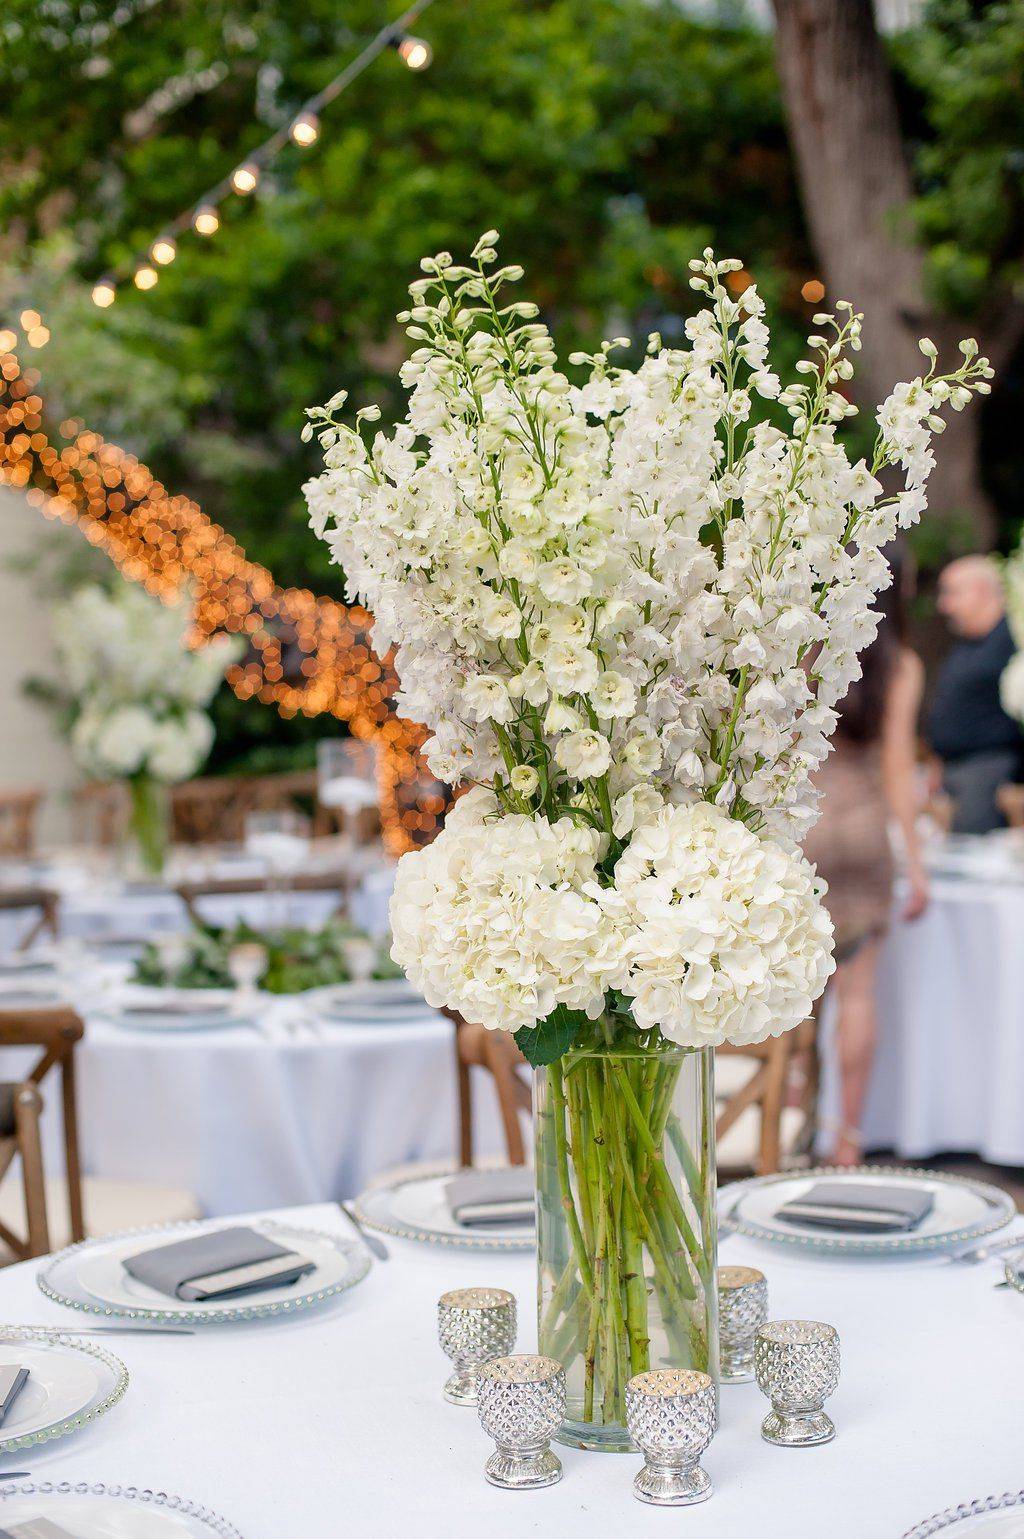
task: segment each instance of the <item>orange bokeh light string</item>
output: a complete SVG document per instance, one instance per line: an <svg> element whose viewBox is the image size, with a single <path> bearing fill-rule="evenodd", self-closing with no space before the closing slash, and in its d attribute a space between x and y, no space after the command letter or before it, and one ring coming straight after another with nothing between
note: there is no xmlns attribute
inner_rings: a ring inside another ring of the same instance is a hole
<svg viewBox="0 0 1024 1539"><path fill-rule="evenodd" d="M278 587L266 568L250 560L236 541L189 498L169 492L138 459L70 418L61 423L56 440L44 426L38 372L23 368L14 351L0 352L0 482L19 489L46 516L75 526L127 576L167 603L187 588L195 602L195 645L221 632L241 636L248 642L245 656L228 670L227 681L238 697L274 705L284 716L329 714L346 723L353 735L381 743L381 815L386 845L395 854L430 841L439 826L449 795L428 773L419 751L426 731L396 715L392 700L398 683L389 658L380 660L372 649L372 615L306 589Z"/></svg>

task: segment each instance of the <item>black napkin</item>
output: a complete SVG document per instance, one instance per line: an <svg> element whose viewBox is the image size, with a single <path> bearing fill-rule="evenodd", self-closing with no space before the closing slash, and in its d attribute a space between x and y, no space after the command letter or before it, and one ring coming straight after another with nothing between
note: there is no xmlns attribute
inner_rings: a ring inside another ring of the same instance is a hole
<svg viewBox="0 0 1024 1539"><path fill-rule="evenodd" d="M0 1366L0 1423L3 1422L28 1381L29 1369L13 1365Z"/></svg>
<svg viewBox="0 0 1024 1539"><path fill-rule="evenodd" d="M777 1210L775 1216L787 1222L848 1232L903 1232L915 1229L934 1206L933 1194L926 1190L916 1190L907 1186L879 1185L851 1180L818 1181L801 1197L792 1199Z"/></svg>
<svg viewBox="0 0 1024 1539"><path fill-rule="evenodd" d="M201 1301L238 1296L292 1283L315 1269L315 1263L250 1228L239 1226L213 1231L150 1249L125 1259L123 1266L131 1276L163 1293L187 1301Z"/></svg>
<svg viewBox="0 0 1024 1539"><path fill-rule="evenodd" d="M534 1177L530 1167L515 1166L495 1169L463 1172L445 1185L446 1202L455 1222L464 1227L478 1227L520 1225L532 1225L535 1221Z"/></svg>

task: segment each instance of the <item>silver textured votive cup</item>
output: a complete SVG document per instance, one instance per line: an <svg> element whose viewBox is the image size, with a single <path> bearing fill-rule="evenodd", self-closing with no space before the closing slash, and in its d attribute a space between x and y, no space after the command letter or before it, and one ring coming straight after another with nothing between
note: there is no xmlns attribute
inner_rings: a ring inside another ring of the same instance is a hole
<svg viewBox="0 0 1024 1539"><path fill-rule="evenodd" d="M564 1420L566 1407L566 1382L564 1369L554 1359L540 1355L524 1354L499 1358L484 1365L480 1372L479 1415L482 1427L498 1446L485 1464L485 1478L493 1485L507 1489L531 1489L549 1486L562 1478L562 1463L549 1447L550 1440Z"/></svg>
<svg viewBox="0 0 1024 1539"><path fill-rule="evenodd" d="M455 1370L444 1386L444 1397L454 1404L475 1406L478 1402L479 1375L482 1364L511 1352L515 1344L517 1325L516 1297L506 1290L492 1287L466 1287L448 1291L438 1300L438 1334L442 1349L455 1365Z"/></svg>
<svg viewBox="0 0 1024 1539"><path fill-rule="evenodd" d="M762 1425L762 1437L770 1443L788 1447L811 1446L831 1441L835 1435L835 1425L823 1408L824 1402L836 1389L840 1375L840 1345L838 1331L827 1323L803 1320L770 1321L759 1328L755 1341L755 1375L760 1388L773 1404Z"/></svg>
<svg viewBox="0 0 1024 1539"><path fill-rule="evenodd" d="M634 1493L640 1500L657 1506L688 1506L704 1501L712 1494L712 1481L698 1462L717 1429L717 1399L714 1381L704 1372L681 1369L655 1369L635 1375L626 1385L626 1415L629 1434L644 1454L646 1463L634 1480Z"/></svg>
<svg viewBox="0 0 1024 1539"><path fill-rule="evenodd" d="M738 1265L725 1265L718 1268L719 1325L721 1352L721 1382L726 1383L750 1382L754 1376L754 1341L758 1328L768 1320L768 1288L764 1274L756 1268Z"/></svg>

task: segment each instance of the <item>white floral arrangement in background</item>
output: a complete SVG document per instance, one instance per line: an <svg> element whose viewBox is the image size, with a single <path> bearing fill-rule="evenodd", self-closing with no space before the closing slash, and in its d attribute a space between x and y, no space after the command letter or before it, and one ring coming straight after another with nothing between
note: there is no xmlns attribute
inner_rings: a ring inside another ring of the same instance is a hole
<svg viewBox="0 0 1024 1539"><path fill-rule="evenodd" d="M934 345L921 341L927 370L882 403L873 459L851 463L836 430L855 410L844 393L860 343L861 318L846 303L818 316L797 381L785 387L771 370L763 301L753 285L733 297L725 281L742 267L706 252L690 268L707 305L685 323L686 347L665 347L655 334L637 370L614 365L623 338L569 359L581 382L563 374L536 306L508 295L523 269L499 264L491 230L463 266L446 253L425 260L403 320L417 348L400 373L410 393L407 419L390 434L374 429L377 408L359 410L354 430L338 418L346 393L307 413L324 449L325 471L306 486L312 525L345 570L349 595L374 611L376 649L397 648L401 713L429 727L430 769L449 784L476 783L430 848L402 857L392 906L393 954L431 1003L513 1032L534 1062L550 1062L598 1018L688 1045L759 1041L804 1019L831 971L831 931L815 876L797 846L817 814L811 774L825 757L840 703L878 626L871 600L891 579L882 548L921 515L942 408L962 409L993 372L969 340L954 372L938 373ZM887 496L877 476L889 465L903 470L903 487Z"/></svg>
<svg viewBox="0 0 1024 1539"><path fill-rule="evenodd" d="M1021 544L1003 564L1002 573L1006 604L1007 619L1017 650L1003 670L1000 681L1000 696L1004 712L1019 722L1024 723L1024 544Z"/></svg>
<svg viewBox="0 0 1024 1539"><path fill-rule="evenodd" d="M212 745L215 730L206 710L230 663L237 655L237 643L231 638L217 638L194 650L188 645L192 624L191 604L185 599L166 606L136 585L121 581L112 589L93 584L80 589L54 613L54 640L62 670L61 689L72 697L74 716L70 742L76 762L91 779L121 780L144 774L169 785L189 778L203 765Z"/></svg>

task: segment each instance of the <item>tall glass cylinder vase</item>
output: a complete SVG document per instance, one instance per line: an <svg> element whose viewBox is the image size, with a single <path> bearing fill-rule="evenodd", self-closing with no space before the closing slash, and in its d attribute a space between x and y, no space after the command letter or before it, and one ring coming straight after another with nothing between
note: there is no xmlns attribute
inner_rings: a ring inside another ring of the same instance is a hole
<svg viewBox="0 0 1024 1539"><path fill-rule="evenodd" d="M134 868L146 877L157 877L162 874L165 866L170 834L170 798L167 786L143 771L128 780L129 804L126 826L127 845L126 865L130 873Z"/></svg>
<svg viewBox="0 0 1024 1539"><path fill-rule="evenodd" d="M635 1045L570 1050L558 1062L535 1071L536 1174L538 1193L538 1274L539 1350L564 1364L569 1401L561 1441L585 1448L623 1450L631 1446L625 1424L625 1385L633 1374L655 1367L693 1367L718 1376L713 1053L638 1039Z"/></svg>

